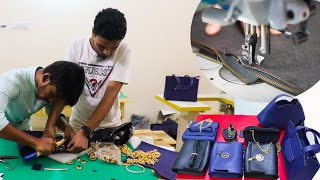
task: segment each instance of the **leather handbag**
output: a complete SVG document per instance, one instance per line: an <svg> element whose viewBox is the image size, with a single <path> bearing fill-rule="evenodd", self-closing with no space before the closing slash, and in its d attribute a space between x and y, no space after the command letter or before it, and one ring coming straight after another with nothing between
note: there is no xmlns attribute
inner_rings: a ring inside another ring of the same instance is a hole
<svg viewBox="0 0 320 180"><path fill-rule="evenodd" d="M286 172L287 178L290 180L299 180L303 179L306 180L310 180L314 177L320 166L316 154L320 152L320 147L319 143L318 138L320 138L320 134L315 130L304 126L300 126L294 127L293 123L289 123L284 135L281 145L283 156L284 164ZM314 136L315 144L310 145L310 143L306 136L307 132Z"/></svg>
<svg viewBox="0 0 320 180"><path fill-rule="evenodd" d="M210 153L211 147L211 143L212 142L208 141L186 140L183 144L181 149L173 165L172 170L173 172L181 174L189 174L202 176L206 173L206 169L208 164Z"/></svg>
<svg viewBox="0 0 320 180"><path fill-rule="evenodd" d="M109 142L113 143L118 146L127 143L128 140L132 137L133 133L133 125L131 122L127 122L115 127L110 127L98 130L93 132L92 137L89 137L89 143L98 141L101 142Z"/></svg>
<svg viewBox="0 0 320 180"><path fill-rule="evenodd" d="M277 152L276 145L272 143L266 144L258 144L254 142L249 142L245 153L245 158L244 163L245 161L244 175L245 177L260 178L277 179L278 177L278 171Z"/></svg>
<svg viewBox="0 0 320 180"><path fill-rule="evenodd" d="M182 136L182 140L184 141L187 140L209 140L213 142L215 141L217 132L218 130L218 122L214 122L210 119L209 119L198 122L196 122L192 121L188 124L186 129Z"/></svg>
<svg viewBox="0 0 320 180"><path fill-rule="evenodd" d="M221 142L215 142L212 149L209 164L209 176L211 177L226 178L238 178L242 177L243 155L243 144L239 142L233 142L229 143Z"/></svg>
<svg viewBox="0 0 320 180"><path fill-rule="evenodd" d="M168 100L185 101L191 101L196 102L197 100L198 89L199 81L199 77L193 77L187 76L187 75L182 77L173 75L171 76L166 76L165 85L164 95L164 99Z"/></svg>
<svg viewBox="0 0 320 180"><path fill-rule="evenodd" d="M257 117L261 125L266 128L271 127L282 129L287 127L290 120L294 125L298 125L303 124L305 118L303 109L298 99L292 98L291 96L283 94L280 94L273 99L258 115Z"/></svg>
<svg viewBox="0 0 320 180"><path fill-rule="evenodd" d="M277 143L280 137L280 130L273 128L262 128L255 126L249 126L242 130L242 133L241 133L246 142L253 142L264 143L268 143L272 142L273 143Z"/></svg>

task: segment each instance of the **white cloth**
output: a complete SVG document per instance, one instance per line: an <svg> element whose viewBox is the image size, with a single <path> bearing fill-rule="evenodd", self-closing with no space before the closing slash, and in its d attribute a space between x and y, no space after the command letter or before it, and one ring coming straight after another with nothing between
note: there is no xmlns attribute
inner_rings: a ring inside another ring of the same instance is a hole
<svg viewBox="0 0 320 180"><path fill-rule="evenodd" d="M72 109L72 114L70 118L70 124L75 131L79 130L86 122L90 117L104 95L108 84L111 81L117 81L127 85L131 70L131 51L126 43L121 42L114 54L109 58L103 60L99 60L96 53L91 46L89 37L82 37L71 42L67 51L66 60L76 63L83 67L85 72L85 86L77 104ZM96 129L98 129L117 126L121 124L121 116L119 99L119 95L115 100L113 105L108 114Z"/></svg>

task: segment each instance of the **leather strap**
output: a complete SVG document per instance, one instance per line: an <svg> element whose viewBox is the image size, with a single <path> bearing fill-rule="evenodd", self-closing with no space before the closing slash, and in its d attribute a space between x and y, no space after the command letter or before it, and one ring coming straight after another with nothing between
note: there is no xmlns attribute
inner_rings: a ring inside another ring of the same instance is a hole
<svg viewBox="0 0 320 180"><path fill-rule="evenodd" d="M320 133L315 130L314 129L303 126L297 126L296 129L297 131L301 130L305 130L305 133L310 132L312 133L314 137L315 143L314 145L311 145L304 147L303 152L304 150L304 153L311 151L313 151L315 154L320 152L320 145L318 139L319 137L320 139Z"/></svg>
<svg viewBox="0 0 320 180"><path fill-rule="evenodd" d="M199 141L196 141L193 145L193 150L189 159L189 163L188 161L189 166L193 166L194 162L195 159L198 154L197 155L198 148L199 150L199 145L200 145Z"/></svg>

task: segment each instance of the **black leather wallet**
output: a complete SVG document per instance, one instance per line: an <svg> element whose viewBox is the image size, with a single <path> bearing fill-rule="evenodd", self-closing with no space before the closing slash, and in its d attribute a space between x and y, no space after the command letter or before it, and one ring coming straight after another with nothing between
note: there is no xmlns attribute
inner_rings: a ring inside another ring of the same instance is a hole
<svg viewBox="0 0 320 180"><path fill-rule="evenodd" d="M206 172L207 167L209 159L211 148L211 143L209 140L207 141L189 140L185 140L183 145L176 159L172 168L172 171L176 173L185 174L199 175L200 176L204 175Z"/></svg>
<svg viewBox="0 0 320 180"><path fill-rule="evenodd" d="M244 175L245 177L262 178L277 179L278 177L278 169L277 152L276 145L272 143L266 144L259 144L259 147L256 143L252 142L249 142L247 146L246 152L245 155L245 166ZM261 151L264 150L265 152Z"/></svg>

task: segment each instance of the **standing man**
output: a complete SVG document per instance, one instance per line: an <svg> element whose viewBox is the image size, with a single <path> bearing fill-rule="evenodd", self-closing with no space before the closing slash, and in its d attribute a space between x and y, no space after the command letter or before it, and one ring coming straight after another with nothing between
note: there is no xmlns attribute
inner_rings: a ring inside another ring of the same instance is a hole
<svg viewBox="0 0 320 180"><path fill-rule="evenodd" d="M77 63L84 68L85 74L85 86L77 104L73 107L70 119L70 125L76 133L68 145L69 152L79 152L88 148L88 135L94 130L110 127L114 127L121 124L121 116L119 98L119 93L123 84L127 84L129 78L131 66L131 51L126 43L122 41L126 35L127 25L124 14L116 9L108 8L99 12L95 18L91 37L82 37L72 42L68 49L67 53L66 60Z"/></svg>
<svg viewBox="0 0 320 180"><path fill-rule="evenodd" d="M38 66L24 69L18 69L12 70L0 76L0 137L6 139L18 142L24 145L29 146L44 155L50 154L55 150L56 146L54 139L54 127L65 105L69 105L72 106L77 103L79 97L83 89L84 83L84 72L83 68L74 63L63 61L58 61L44 68ZM44 132L44 137L38 138L32 136L20 130L30 130L30 116L45 106L49 117ZM67 134L72 134L71 127L64 126ZM64 123L58 123L62 125Z"/></svg>

